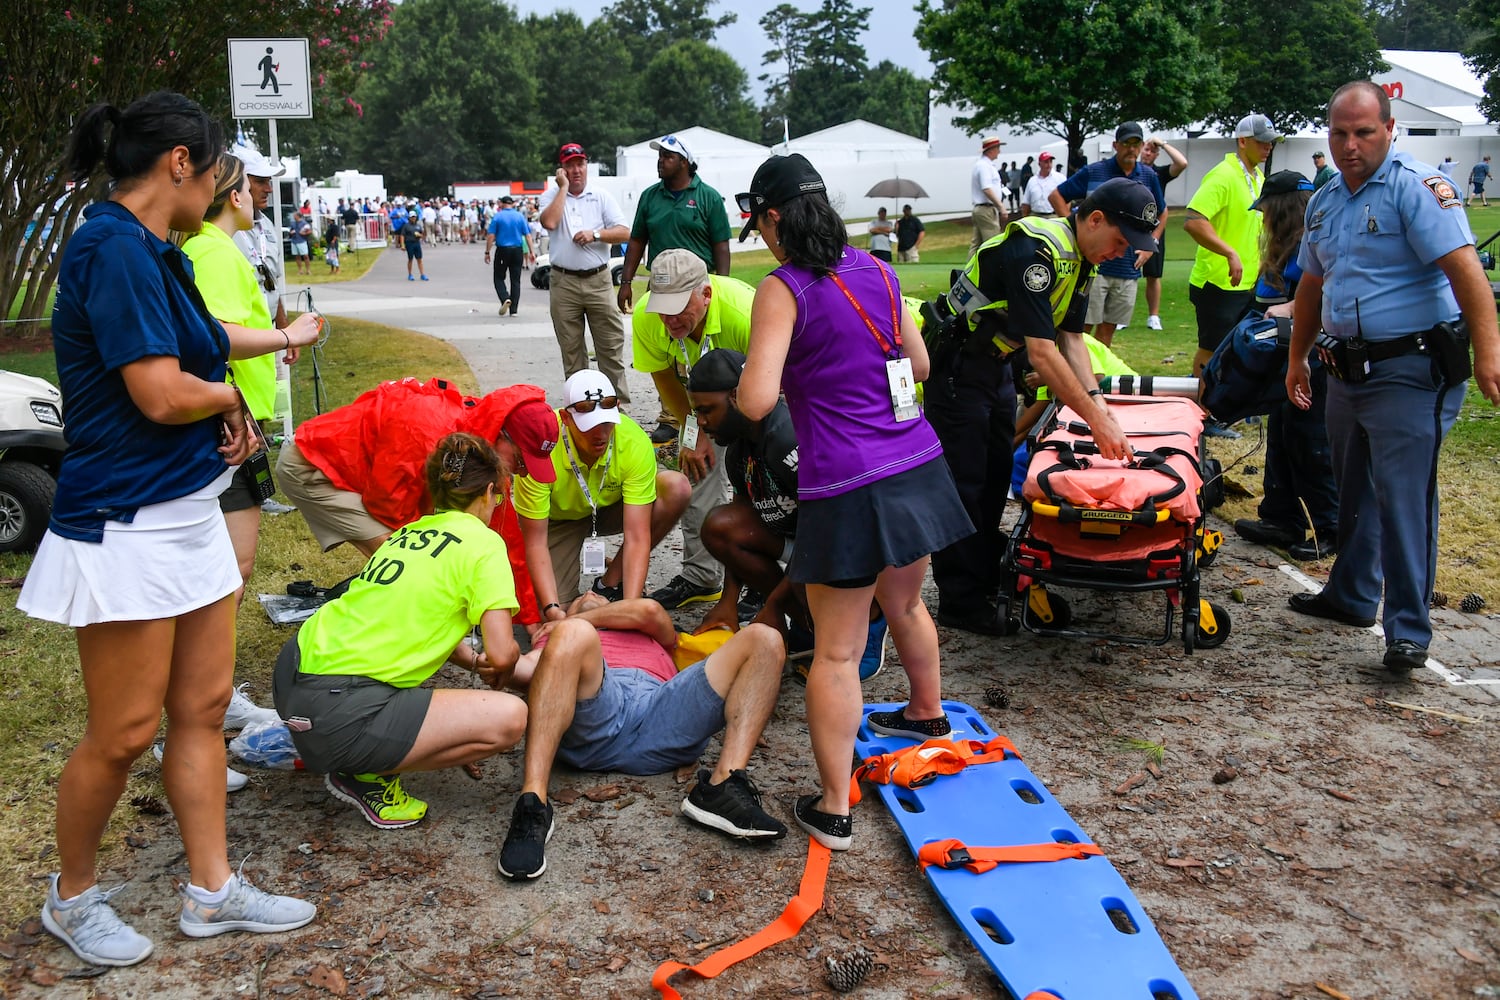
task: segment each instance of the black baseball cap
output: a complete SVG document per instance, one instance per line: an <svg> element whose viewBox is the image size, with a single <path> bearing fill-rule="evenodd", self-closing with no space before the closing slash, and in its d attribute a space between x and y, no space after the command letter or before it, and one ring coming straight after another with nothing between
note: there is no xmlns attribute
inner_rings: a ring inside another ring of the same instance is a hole
<svg viewBox="0 0 1500 1000"><path fill-rule="evenodd" d="M743 242L757 225L760 212L768 208L780 207L789 201L807 194L826 191L826 186L821 176L803 155L795 153L787 156L774 155L761 164L751 182L750 191L738 194L736 200L741 211L749 215L738 241Z"/></svg>
<svg viewBox="0 0 1500 1000"><path fill-rule="evenodd" d="M1086 201L1092 208L1104 212L1108 220L1119 228L1133 249L1155 252L1158 247L1153 233L1158 223L1158 209L1155 198L1145 186L1135 180L1120 177L1109 180L1088 194Z"/></svg>
<svg viewBox="0 0 1500 1000"><path fill-rule="evenodd" d="M1144 133L1141 125L1133 120L1122 124L1118 127L1115 136L1115 142L1124 142L1131 139L1139 139L1144 140Z"/></svg>
<svg viewBox="0 0 1500 1000"><path fill-rule="evenodd" d="M1250 205L1250 210L1258 210L1265 197L1287 194L1299 191L1312 191L1316 188L1302 173L1289 169L1276 172L1265 179L1260 196Z"/></svg>
<svg viewBox="0 0 1500 1000"><path fill-rule="evenodd" d="M504 204L514 204L514 198L508 194L504 194L499 199L499 203Z"/></svg>
<svg viewBox="0 0 1500 1000"><path fill-rule="evenodd" d="M725 392L734 390L738 387L746 358L743 353L730 349L715 349L703 354L697 363L692 367L687 386L689 392Z"/></svg>

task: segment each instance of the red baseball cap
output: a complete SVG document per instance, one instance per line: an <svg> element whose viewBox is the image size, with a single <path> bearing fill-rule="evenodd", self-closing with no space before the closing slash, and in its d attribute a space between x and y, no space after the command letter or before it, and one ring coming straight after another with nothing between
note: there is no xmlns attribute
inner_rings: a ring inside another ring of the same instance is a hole
<svg viewBox="0 0 1500 1000"><path fill-rule="evenodd" d="M587 155L583 147L577 143L567 143L561 147L559 155L559 163L566 163L574 159L587 159Z"/></svg>
<svg viewBox="0 0 1500 1000"><path fill-rule="evenodd" d="M1055 159L1054 155L1049 152L1043 152L1038 156L1039 161L1051 161Z"/></svg>
<svg viewBox="0 0 1500 1000"><path fill-rule="evenodd" d="M503 424L503 432L519 449L523 458L526 474L539 483L552 483L556 481L556 471L550 456L559 436L559 425L556 413L544 400L534 399L519 404L511 413Z"/></svg>

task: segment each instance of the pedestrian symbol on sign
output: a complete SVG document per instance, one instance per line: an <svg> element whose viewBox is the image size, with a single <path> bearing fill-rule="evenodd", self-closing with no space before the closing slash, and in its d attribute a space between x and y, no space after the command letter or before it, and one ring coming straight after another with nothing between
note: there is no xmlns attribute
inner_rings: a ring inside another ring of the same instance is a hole
<svg viewBox="0 0 1500 1000"><path fill-rule="evenodd" d="M273 48L269 46L264 50L266 54L257 67L263 71L263 77L258 89L265 90L269 85L274 95L280 93L276 72L280 69L279 64L273 61Z"/></svg>

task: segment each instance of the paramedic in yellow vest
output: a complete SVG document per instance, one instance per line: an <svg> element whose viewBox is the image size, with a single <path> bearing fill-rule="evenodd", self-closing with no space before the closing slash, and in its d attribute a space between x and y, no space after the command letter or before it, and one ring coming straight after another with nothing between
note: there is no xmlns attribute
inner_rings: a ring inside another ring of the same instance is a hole
<svg viewBox="0 0 1500 1000"><path fill-rule="evenodd" d="M1104 405L1081 334L1094 265L1133 250L1155 250L1156 202L1150 191L1135 181L1118 177L1091 191L1072 218L1022 218L982 245L944 298L937 303L938 316L958 314L969 331L962 347L940 363L937 353L925 389L927 416L936 431L976 534L934 554L933 569L939 592L938 622L946 627L1000 636L1012 630L995 606L1003 544L1000 523L1012 468L1015 401L1009 354L1024 345L1031 364L1055 397L1084 416L1104 457L1124 458L1130 450L1125 436Z"/></svg>

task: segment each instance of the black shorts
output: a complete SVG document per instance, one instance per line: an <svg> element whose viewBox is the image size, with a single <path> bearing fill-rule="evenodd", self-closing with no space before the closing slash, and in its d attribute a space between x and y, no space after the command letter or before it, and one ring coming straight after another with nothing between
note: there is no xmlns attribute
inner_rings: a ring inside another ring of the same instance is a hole
<svg viewBox="0 0 1500 1000"><path fill-rule="evenodd" d="M1164 231L1159 243L1157 252L1150 257L1142 269L1143 277L1150 278L1163 278L1166 233Z"/></svg>
<svg viewBox="0 0 1500 1000"><path fill-rule="evenodd" d="M260 503L255 494L253 477L245 465L241 465L234 473L229 486L219 497L219 503L222 513L229 513L259 507Z"/></svg>
<svg viewBox="0 0 1500 1000"><path fill-rule="evenodd" d="M419 239L409 239L404 242L404 248L409 259L423 259L422 244Z"/></svg>
<svg viewBox="0 0 1500 1000"><path fill-rule="evenodd" d="M973 533L973 527L964 509L945 460L940 456L923 465L830 498L799 501L797 542L786 575L795 582L820 584L848 589L869 586L883 569L907 565Z"/></svg>
<svg viewBox="0 0 1500 1000"><path fill-rule="evenodd" d="M1212 284L1198 286L1190 284L1189 297L1195 309L1198 328L1198 348L1212 352L1254 304L1254 294L1253 287L1243 290L1226 290Z"/></svg>

